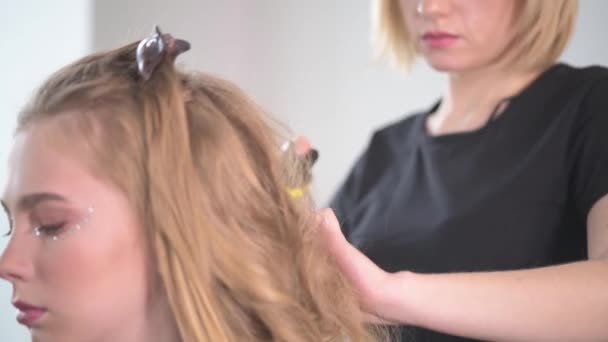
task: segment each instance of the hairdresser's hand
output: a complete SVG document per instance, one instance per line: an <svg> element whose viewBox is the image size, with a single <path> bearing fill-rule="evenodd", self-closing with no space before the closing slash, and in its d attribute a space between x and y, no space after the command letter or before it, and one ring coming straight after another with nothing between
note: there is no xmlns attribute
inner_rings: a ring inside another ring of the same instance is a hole
<svg viewBox="0 0 608 342"><path fill-rule="evenodd" d="M360 304L367 315L367 319L370 323L387 324L407 324L407 322L397 322L396 317L403 317L403 308L402 303L406 272L390 273L383 270L347 241L342 232L334 212L330 209L321 209L320 214L322 219L321 230L328 244L330 251L334 256L339 266L354 287L359 297Z"/></svg>

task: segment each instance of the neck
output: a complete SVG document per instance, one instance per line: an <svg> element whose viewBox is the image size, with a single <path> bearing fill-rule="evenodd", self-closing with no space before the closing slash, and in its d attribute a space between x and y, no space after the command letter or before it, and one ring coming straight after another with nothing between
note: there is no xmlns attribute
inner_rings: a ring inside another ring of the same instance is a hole
<svg viewBox="0 0 608 342"><path fill-rule="evenodd" d="M142 342L146 341L169 342L181 342L179 331L167 299L163 295L163 299L158 303L155 306L151 311L150 316L144 321L145 330L141 332L143 337L141 340Z"/></svg>
<svg viewBox="0 0 608 342"><path fill-rule="evenodd" d="M448 88L440 107L428 122L428 127L431 133L437 134L471 130L481 127L486 123L493 111L503 100L519 93L535 79L540 74L542 70L518 72L497 66L490 66L485 68L450 73Z"/></svg>
<svg viewBox="0 0 608 342"><path fill-rule="evenodd" d="M147 342L151 341L158 342L181 342L178 328L168 303L166 299L161 299L154 303L150 303L147 314L143 314L142 316L125 323L125 329L120 332L113 334L112 338L103 340L131 342Z"/></svg>
<svg viewBox="0 0 608 342"><path fill-rule="evenodd" d="M494 104L505 98L515 95L521 91L534 79L539 75L540 71L521 71L519 72L492 66L486 68L462 72L449 73L449 86L447 96L452 104L453 108L457 112L473 102L489 102Z"/></svg>

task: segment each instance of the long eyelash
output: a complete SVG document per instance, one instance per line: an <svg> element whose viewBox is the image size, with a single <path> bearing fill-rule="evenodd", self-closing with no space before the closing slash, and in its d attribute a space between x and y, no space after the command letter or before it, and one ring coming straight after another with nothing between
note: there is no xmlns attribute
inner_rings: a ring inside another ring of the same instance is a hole
<svg viewBox="0 0 608 342"><path fill-rule="evenodd" d="M11 216L7 206L4 201L0 201L0 203L8 219L9 223L9 231L1 236L6 237L7 237L11 235L13 230L13 220Z"/></svg>
<svg viewBox="0 0 608 342"><path fill-rule="evenodd" d="M55 234L65 226L66 222L60 222L55 224L43 225L37 226L34 231L35 231L36 236L41 236L39 235L44 234L50 236L55 236L58 234Z"/></svg>

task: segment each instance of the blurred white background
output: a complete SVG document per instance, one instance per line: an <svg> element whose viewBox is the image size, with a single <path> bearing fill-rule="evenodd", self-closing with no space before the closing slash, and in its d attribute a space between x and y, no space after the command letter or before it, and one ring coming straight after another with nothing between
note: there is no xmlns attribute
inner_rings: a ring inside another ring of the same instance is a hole
<svg viewBox="0 0 608 342"><path fill-rule="evenodd" d="M7 170L4 166L10 149L16 114L33 90L50 72L88 52L111 48L147 36L155 23L175 36L191 41L193 50L181 57L180 62L189 68L203 70L236 82L274 115L290 125L294 131L309 136L321 153L321 158L315 167L316 181L314 191L319 204L325 204L365 145L372 131L411 112L427 107L438 97L444 86L444 78L420 64L407 77L371 60L369 1L337 0L222 0L176 0L172 1L146 0L3 0L0 15L0 75L0 172L0 185L6 181ZM582 0L575 38L562 59L575 65L598 64L608 65L608 47L604 36L608 29L605 15L608 11L608 0ZM0 342L28 342L27 331L16 324L14 310L10 304L11 288L2 282L0 286ZM6 219L1 217L0 232L6 231ZM0 240L0 252L7 241Z"/></svg>

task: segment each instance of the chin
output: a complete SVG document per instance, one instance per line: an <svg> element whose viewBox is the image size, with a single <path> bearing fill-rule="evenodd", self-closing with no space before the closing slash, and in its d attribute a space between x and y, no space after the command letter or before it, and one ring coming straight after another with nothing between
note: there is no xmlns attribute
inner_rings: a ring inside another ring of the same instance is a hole
<svg viewBox="0 0 608 342"><path fill-rule="evenodd" d="M439 72L445 73L462 72L475 69L479 67L484 64L479 61L475 61L470 58L462 58L465 56L456 56L456 54L450 53L428 53L423 55L424 59L430 67Z"/></svg>
<svg viewBox="0 0 608 342"><path fill-rule="evenodd" d="M447 58L440 58L442 59L434 58L424 58L430 67L439 72L447 73L464 71L471 68L471 66L464 63L460 63L456 60Z"/></svg>

